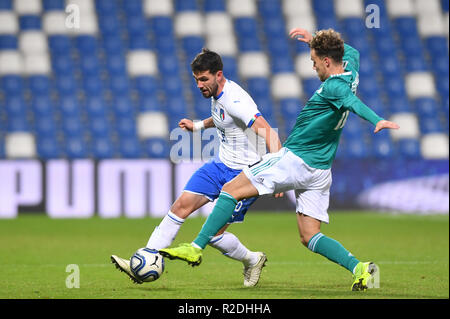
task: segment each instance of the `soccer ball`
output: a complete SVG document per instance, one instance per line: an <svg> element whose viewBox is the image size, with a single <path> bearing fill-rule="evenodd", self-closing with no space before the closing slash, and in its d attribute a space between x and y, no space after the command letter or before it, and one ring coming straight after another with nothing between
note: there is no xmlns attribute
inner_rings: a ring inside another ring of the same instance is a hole
<svg viewBox="0 0 450 319"><path fill-rule="evenodd" d="M130 259L130 267L132 272L136 278L144 282L149 282L157 280L164 272L164 259L162 255L160 255L158 251L154 249L144 248L139 248Z"/></svg>

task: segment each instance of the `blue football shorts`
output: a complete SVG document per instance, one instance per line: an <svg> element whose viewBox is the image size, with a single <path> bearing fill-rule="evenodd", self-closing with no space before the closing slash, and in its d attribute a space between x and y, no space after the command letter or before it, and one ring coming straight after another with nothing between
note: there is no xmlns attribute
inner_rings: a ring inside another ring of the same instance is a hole
<svg viewBox="0 0 450 319"><path fill-rule="evenodd" d="M205 196L207 198L211 201L214 201L219 195L224 184L231 180L241 172L241 170L232 169L216 159L209 162L200 167L191 177L185 186L184 191ZM256 201L258 197L254 197L242 200L237 203L234 213L228 222L228 224L239 222L243 222L245 214L250 206Z"/></svg>

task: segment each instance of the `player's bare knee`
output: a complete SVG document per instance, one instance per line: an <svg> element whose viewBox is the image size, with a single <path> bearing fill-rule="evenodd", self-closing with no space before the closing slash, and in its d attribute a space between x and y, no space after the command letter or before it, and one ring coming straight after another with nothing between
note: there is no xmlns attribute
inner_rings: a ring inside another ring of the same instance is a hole
<svg viewBox="0 0 450 319"><path fill-rule="evenodd" d="M184 219L188 217L192 212L191 205L189 201L185 200L181 197L175 201L171 207L171 212L175 214L176 216Z"/></svg>

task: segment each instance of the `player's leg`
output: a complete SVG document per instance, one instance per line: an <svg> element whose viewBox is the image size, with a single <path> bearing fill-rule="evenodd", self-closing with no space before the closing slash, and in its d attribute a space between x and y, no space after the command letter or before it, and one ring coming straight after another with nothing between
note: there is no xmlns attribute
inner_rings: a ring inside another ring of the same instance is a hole
<svg viewBox="0 0 450 319"><path fill-rule="evenodd" d="M156 226L147 243L146 247L159 250L170 246L177 235L186 218L195 211L210 201L203 195L184 191L173 204L167 214L162 220L158 226Z"/></svg>
<svg viewBox="0 0 450 319"><path fill-rule="evenodd" d="M254 197L249 199L238 202L234 212L227 225L224 226L209 243L210 246L215 248L222 252L225 256L243 263L244 286L250 287L256 285L259 281L262 269L265 265L267 258L263 252L250 250L244 245L241 242L233 233L226 231L231 224L243 222L245 214L251 205L258 198Z"/></svg>

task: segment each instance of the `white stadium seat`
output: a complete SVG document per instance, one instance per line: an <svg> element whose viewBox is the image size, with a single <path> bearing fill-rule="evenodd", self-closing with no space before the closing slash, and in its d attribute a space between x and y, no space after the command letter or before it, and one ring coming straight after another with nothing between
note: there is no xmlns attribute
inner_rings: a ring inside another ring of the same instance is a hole
<svg viewBox="0 0 450 319"><path fill-rule="evenodd" d="M206 34L209 35L219 37L230 34L234 34L233 23L231 18L228 14L220 12L210 13L205 15L205 24Z"/></svg>
<svg viewBox="0 0 450 319"><path fill-rule="evenodd" d="M365 13L365 10L364 5L362 0L335 0L335 8L337 18L361 17L363 17Z"/></svg>
<svg viewBox="0 0 450 319"><path fill-rule="evenodd" d="M3 34L14 34L18 32L19 28L18 19L15 13L11 11L2 11L4 10L0 11L0 35Z"/></svg>
<svg viewBox="0 0 450 319"><path fill-rule="evenodd" d="M257 14L257 5L255 1L256 0L227 0L227 10L231 15L233 17L255 17Z"/></svg>
<svg viewBox="0 0 450 319"><path fill-rule="evenodd" d="M27 75L35 75L39 74L46 75L51 73L51 65L50 58L48 53L40 53L38 54L33 54L25 55L24 58L24 73Z"/></svg>
<svg viewBox="0 0 450 319"><path fill-rule="evenodd" d="M85 34L88 35L96 35L98 31L98 26L97 17L95 13L91 12L81 12L80 14L79 27L69 27L68 29L70 33L77 35Z"/></svg>
<svg viewBox="0 0 450 319"><path fill-rule="evenodd" d="M267 55L262 52L247 52L249 53L244 53L239 56L238 66L240 75L245 78L254 77L265 77L269 76L269 71L270 71L268 58Z"/></svg>
<svg viewBox="0 0 450 319"><path fill-rule="evenodd" d="M5 135L5 152L7 158L32 158L36 156L36 147L34 137L31 133L23 132L15 132Z"/></svg>
<svg viewBox="0 0 450 319"><path fill-rule="evenodd" d="M72 5L76 5L79 9L81 14L82 13L95 13L95 0L66 0L65 2L66 6Z"/></svg>
<svg viewBox="0 0 450 319"><path fill-rule="evenodd" d="M48 50L47 36L41 31L34 30L32 31L25 31L20 33L19 38L19 48L22 53L26 54L30 54L47 52Z"/></svg>
<svg viewBox="0 0 450 319"><path fill-rule="evenodd" d="M294 73L279 73L272 76L271 90L272 96L277 99L290 98L299 98L303 95L301 83L299 77Z"/></svg>
<svg viewBox="0 0 450 319"><path fill-rule="evenodd" d="M413 2L413 0L387 0L386 4L387 10L389 15L394 18L404 16L414 16L416 13L415 6Z"/></svg>
<svg viewBox="0 0 450 319"><path fill-rule="evenodd" d="M420 35L423 37L436 36L441 36L445 34L446 30L448 30L448 24L446 27L444 24L444 17L440 14L435 15L419 15L417 19L418 30Z"/></svg>
<svg viewBox="0 0 450 319"><path fill-rule="evenodd" d="M428 72L414 72L406 75L405 79L405 83L408 96L412 99L419 97L432 97L436 94L436 90L434 80L434 78L432 74Z"/></svg>
<svg viewBox="0 0 450 319"><path fill-rule="evenodd" d="M130 76L149 75L156 75L158 71L157 60L155 53L151 51L143 50L136 50L130 51L127 55L127 69Z"/></svg>
<svg viewBox="0 0 450 319"><path fill-rule="evenodd" d="M317 26L316 21L314 15L304 15L300 16L288 16L286 20L286 34L287 34L294 28L302 28L307 30L312 34L316 32L317 30Z"/></svg>
<svg viewBox="0 0 450 319"><path fill-rule="evenodd" d="M174 24L175 33L178 37L193 36L202 36L204 32L204 24L203 17L200 12L190 11L179 13L175 16L175 26Z"/></svg>
<svg viewBox="0 0 450 319"><path fill-rule="evenodd" d="M41 13L42 9L42 5L41 0L14 0L14 9L17 14L22 15L37 15Z"/></svg>
<svg viewBox="0 0 450 319"><path fill-rule="evenodd" d="M311 16L314 14L311 3L311 0L283 0L282 4L282 8L284 15L288 17L295 16Z"/></svg>
<svg viewBox="0 0 450 319"><path fill-rule="evenodd" d="M207 37L206 42L206 47L212 51L216 52L220 55L229 56L235 56L238 51L237 47L236 40L233 33L231 33L226 35L222 35L219 37L211 35Z"/></svg>
<svg viewBox="0 0 450 319"><path fill-rule="evenodd" d="M316 72L313 68L313 63L311 59L310 54L311 53L308 52L297 55L295 62L295 66L297 74L303 79L304 78L312 78L317 77L317 73Z"/></svg>
<svg viewBox="0 0 450 319"><path fill-rule="evenodd" d="M421 142L421 152L423 157L427 159L449 159L449 139L447 134L439 133L433 133L431 134L427 134L422 137Z"/></svg>
<svg viewBox="0 0 450 319"><path fill-rule="evenodd" d="M164 138L168 136L168 131L169 131L168 127L167 118L165 114L161 112L141 112L137 117L137 131L139 138L143 139L147 138L158 137L162 137Z"/></svg>
<svg viewBox="0 0 450 319"><path fill-rule="evenodd" d="M43 30L48 34L50 35L63 34L67 34L69 31L65 24L66 22L66 17L65 13L66 12L54 10L56 11L50 11L43 14L42 23Z"/></svg>
<svg viewBox="0 0 450 319"><path fill-rule="evenodd" d="M16 75L22 74L23 70L23 64L22 57L19 51L13 50L1 50L0 53L0 75L13 74L18 74Z"/></svg>
<svg viewBox="0 0 450 319"><path fill-rule="evenodd" d="M144 14L149 17L158 16L171 16L174 11L173 7L173 3L172 0L144 0L143 4Z"/></svg>
<svg viewBox="0 0 450 319"><path fill-rule="evenodd" d="M415 8L418 16L425 15L433 15L442 14L442 10L440 2L440 0L415 0Z"/></svg>
<svg viewBox="0 0 450 319"><path fill-rule="evenodd" d="M412 113L406 112L401 113L397 113L391 116L389 120L397 123L401 128L397 130L389 130L390 133L393 140L396 140L404 138L414 138L418 139L420 134L418 120L416 115Z"/></svg>

